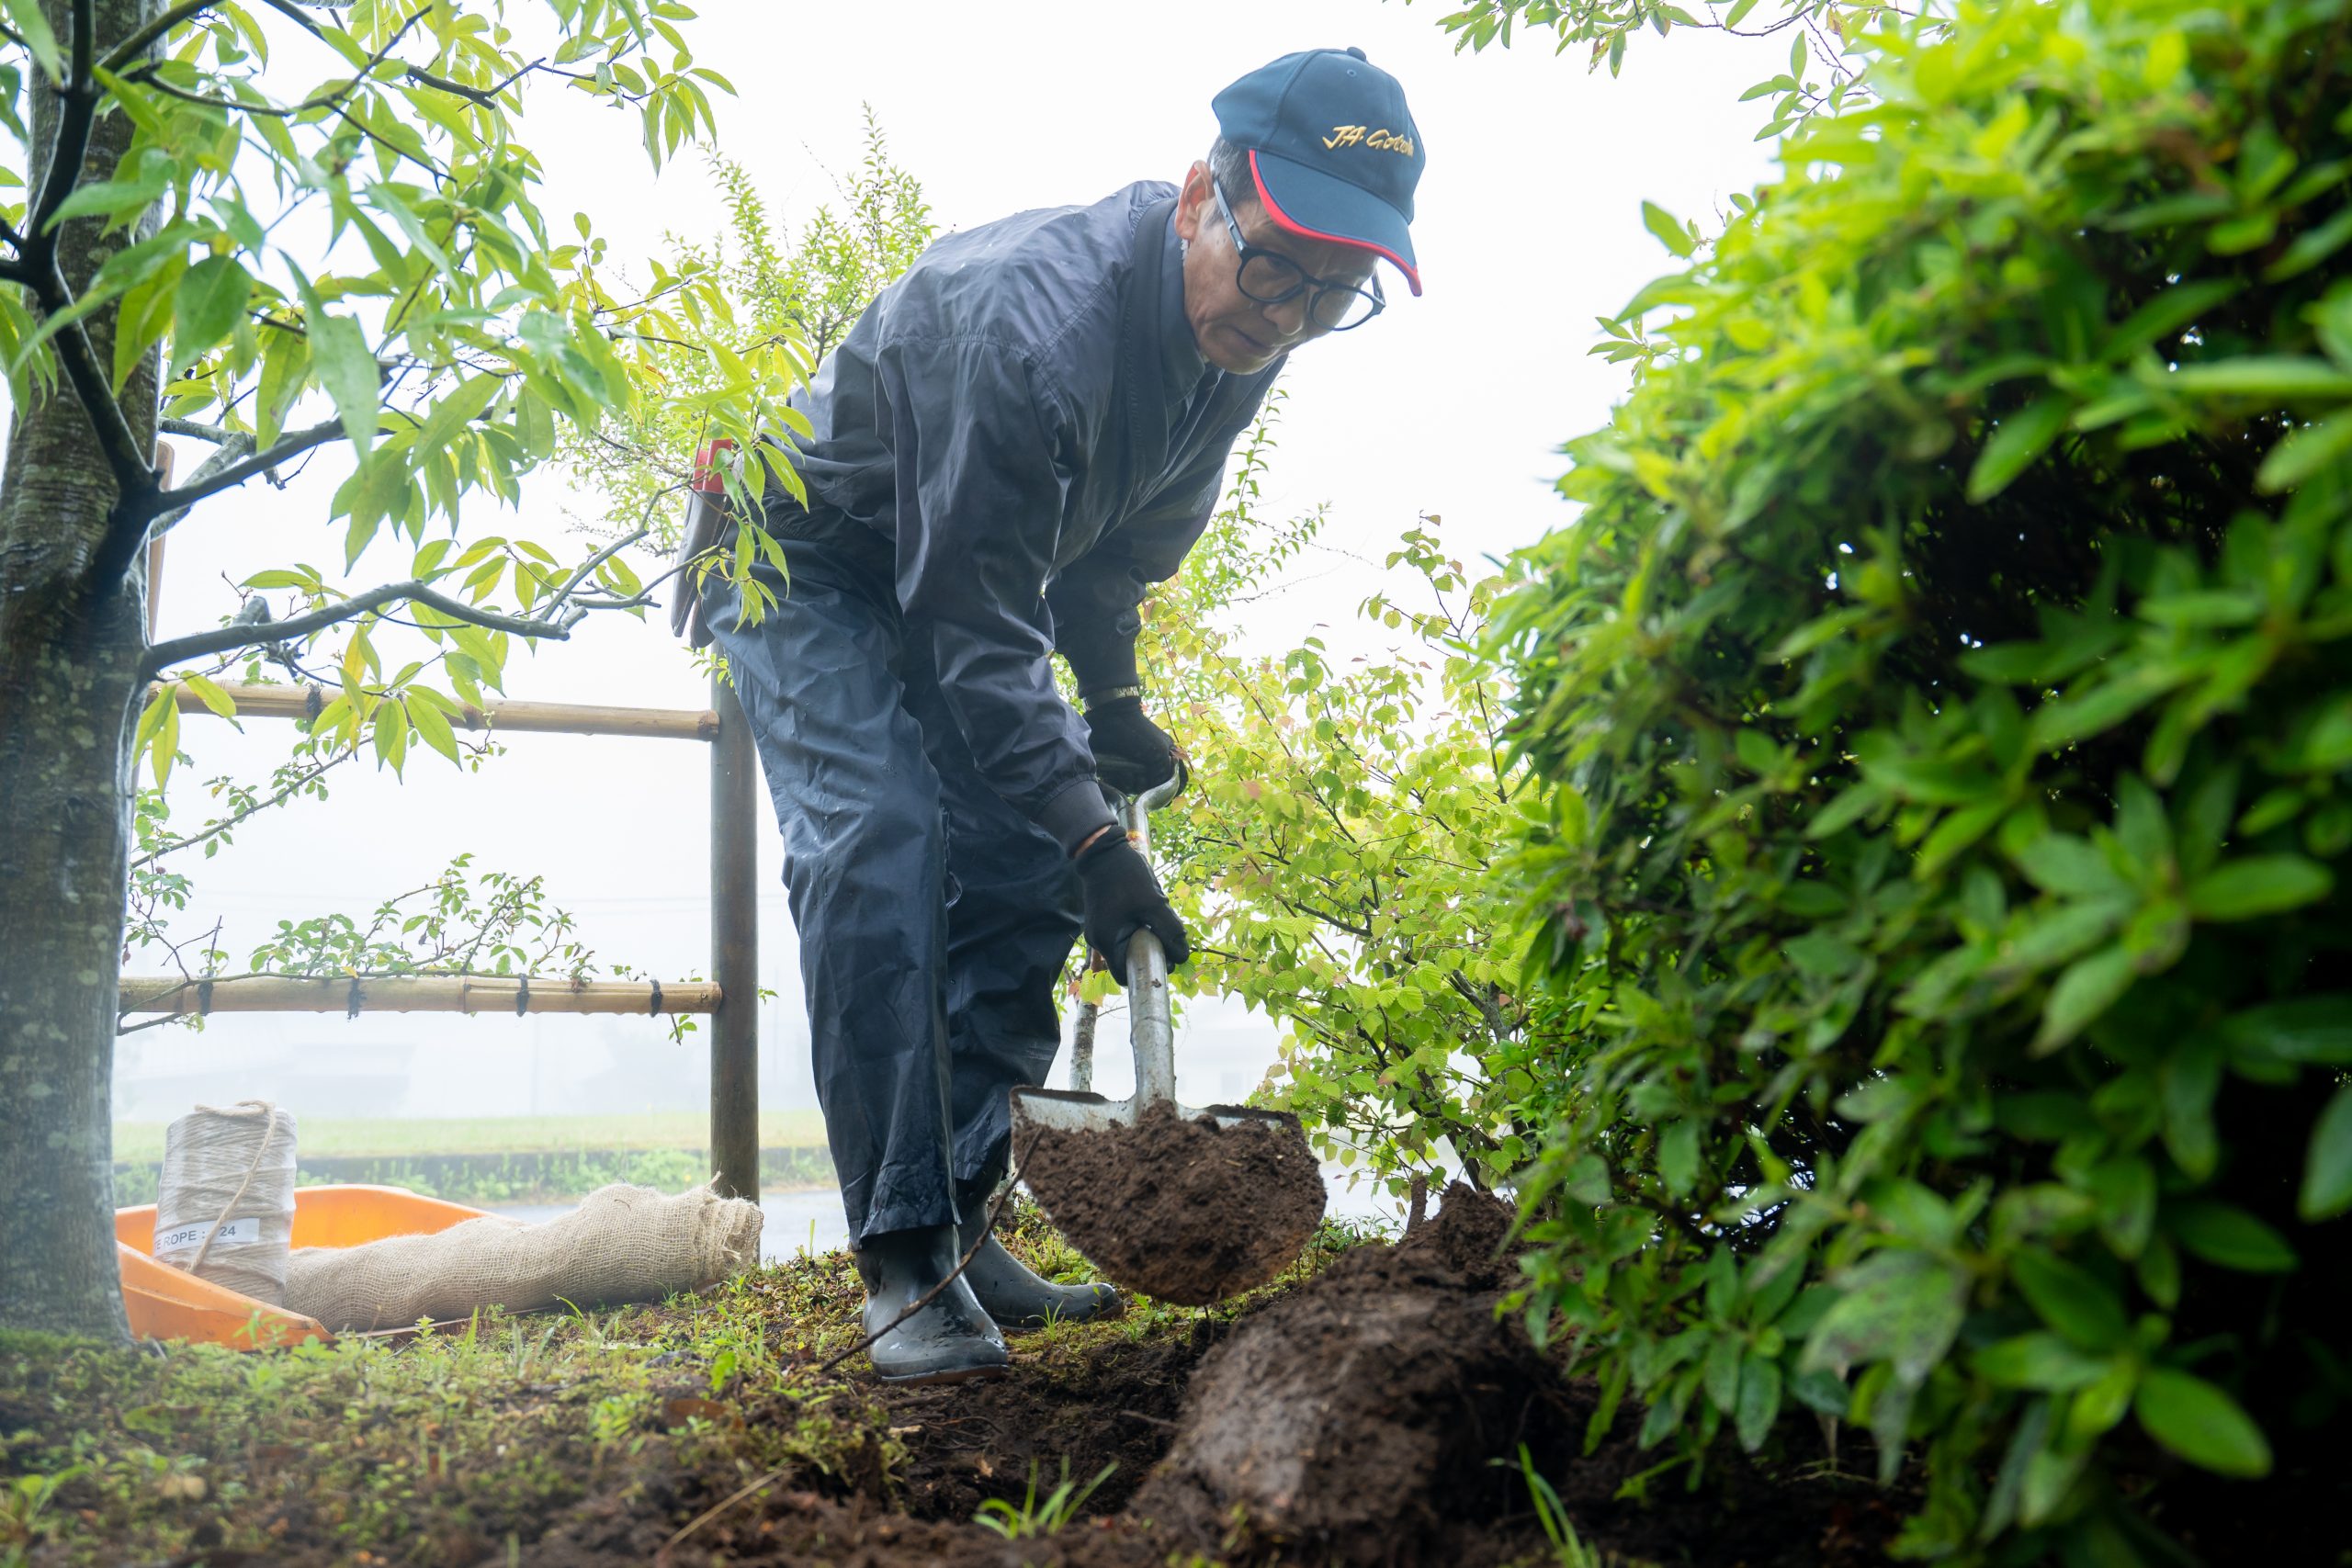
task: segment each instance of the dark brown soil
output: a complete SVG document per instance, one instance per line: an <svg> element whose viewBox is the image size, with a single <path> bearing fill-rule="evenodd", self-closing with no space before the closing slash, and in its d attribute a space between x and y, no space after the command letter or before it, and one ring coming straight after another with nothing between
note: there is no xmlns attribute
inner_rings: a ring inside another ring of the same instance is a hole
<svg viewBox="0 0 2352 1568"><path fill-rule="evenodd" d="M1040 1129L1024 1151L1022 1179L1070 1243L1114 1283L1175 1304L1198 1306L1220 1301L1270 1280L1297 1258L1321 1219L1326 1193L1319 1168L1295 1119L1284 1117L1230 1130L1211 1120L1188 1121L1165 1109L1147 1111L1136 1125L1079 1134Z"/></svg>
<svg viewBox="0 0 2352 1568"><path fill-rule="evenodd" d="M1109 1469L1110 1474L1091 1495L1090 1511L1109 1514L1124 1506L1169 1447L1193 1370L1216 1337L1216 1325L1204 1319L1189 1338L1105 1345L1080 1371L1066 1370L1053 1379L1017 1376L994 1382L932 1388L883 1388L880 1396L891 1412L891 1427L909 1450L903 1485L904 1507L918 1517L969 1520L988 1497L1021 1501L1034 1474L1042 1495L1069 1475L1083 1486Z"/></svg>
<svg viewBox="0 0 2352 1568"><path fill-rule="evenodd" d="M1364 1248L1341 1259L1321 1279L1251 1319L1200 1369L1173 1449L1137 1502L1138 1510L1204 1536L1239 1517L1259 1551L1356 1564L1430 1562L1450 1525L1506 1517L1525 1506L1524 1479L1488 1461L1525 1445L1551 1460L1566 1452L1570 1431L1565 1385L1513 1323L1498 1320L1494 1308L1508 1211L1497 1201L1457 1188L1436 1220L1395 1248Z"/></svg>

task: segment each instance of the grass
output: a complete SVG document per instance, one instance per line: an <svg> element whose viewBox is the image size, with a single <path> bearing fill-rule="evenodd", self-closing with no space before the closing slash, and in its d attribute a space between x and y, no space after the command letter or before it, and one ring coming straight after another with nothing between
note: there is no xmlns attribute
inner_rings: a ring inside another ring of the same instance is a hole
<svg viewBox="0 0 2352 1568"><path fill-rule="evenodd" d="M910 1455L873 1383L815 1369L859 1341L862 1292L845 1253L755 1269L705 1293L660 1304L521 1317L487 1312L461 1331L400 1343L356 1338L251 1355L189 1344L125 1348L0 1332L0 1568L165 1562L209 1551L278 1560L425 1564L510 1556L584 1509L624 1507L667 1533L757 1476L811 1498L899 1507ZM1137 1301L1125 1317L1102 1325L1062 1325L1021 1340L1024 1374L1083 1391L1107 1348L1135 1338L1189 1339L1203 1313ZM999 1531L1051 1532L1086 1505L1074 1486L989 1513ZM1062 1277L1086 1277L1085 1266L1024 1209L1007 1241L1037 1266ZM1295 1284L1351 1244L1335 1227L1272 1292Z"/></svg>
<svg viewBox="0 0 2352 1568"><path fill-rule="evenodd" d="M604 1150L703 1147L707 1143L708 1116L700 1111L633 1114L455 1119L377 1119L301 1122L298 1134L300 1153L316 1157L411 1157L427 1156L549 1153L585 1149ZM813 1110L762 1111L760 1139L763 1147L822 1147L825 1142L821 1112ZM124 1162L160 1162L164 1149L164 1122L117 1122L113 1130L115 1159Z"/></svg>
<svg viewBox="0 0 2352 1568"><path fill-rule="evenodd" d="M1061 1482L1044 1498L1038 1497L1038 1467L1033 1462L1023 1499L1018 1504L1001 1498L986 1499L974 1521L1012 1541L1055 1536L1079 1517L1091 1497L1116 1470L1115 1464L1104 1468L1083 1484L1070 1475L1067 1458L1063 1459Z"/></svg>

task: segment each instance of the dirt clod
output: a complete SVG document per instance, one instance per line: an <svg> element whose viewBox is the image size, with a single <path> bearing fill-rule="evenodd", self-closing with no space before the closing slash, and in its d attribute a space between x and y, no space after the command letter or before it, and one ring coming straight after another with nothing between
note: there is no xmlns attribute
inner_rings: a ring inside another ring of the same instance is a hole
<svg viewBox="0 0 2352 1568"><path fill-rule="evenodd" d="M1293 1119L1229 1130L1210 1120L1188 1121L1163 1108L1146 1111L1136 1125L1080 1133L1039 1129L1023 1158L1023 1179L1069 1241L1115 1283L1177 1305L1204 1305L1268 1281L1298 1257L1321 1218L1326 1195L1319 1167Z"/></svg>
<svg viewBox="0 0 2352 1568"><path fill-rule="evenodd" d="M1173 1448L1136 1504L1137 1512L1212 1532L1239 1514L1258 1551L1301 1553L1309 1561L1375 1563L1430 1562L1438 1538L1464 1522L1512 1513L1518 1475L1488 1462L1528 1441L1538 1453L1556 1450L1566 1427L1560 1382L1512 1321L1497 1319L1494 1305L1509 1211L1495 1200L1457 1186L1436 1219L1397 1247L1364 1247L1344 1258L1322 1277L1243 1323L1195 1373Z"/></svg>

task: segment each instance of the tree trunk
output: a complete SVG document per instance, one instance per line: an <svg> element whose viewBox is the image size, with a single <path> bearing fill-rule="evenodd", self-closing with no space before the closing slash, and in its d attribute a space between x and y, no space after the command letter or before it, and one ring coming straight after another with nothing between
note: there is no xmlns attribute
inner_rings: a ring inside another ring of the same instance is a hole
<svg viewBox="0 0 2352 1568"><path fill-rule="evenodd" d="M127 1337L112 1231L110 1089L133 787L130 761L144 643L140 578L98 583L94 565L118 490L85 412L62 378L18 407L0 481L0 1325ZM67 224L58 255L66 281L78 289L128 236L99 237L95 220ZM85 179L110 178L133 132L119 111L98 118L83 167ZM127 384L120 400L142 451L153 445L157 387L152 355ZM59 127L59 100L43 77L30 73L35 190ZM99 55L137 27L158 0L96 0L95 34ZM102 310L87 320L100 365L111 364L113 311ZM43 0L43 9L70 57L73 7L62 0Z"/></svg>

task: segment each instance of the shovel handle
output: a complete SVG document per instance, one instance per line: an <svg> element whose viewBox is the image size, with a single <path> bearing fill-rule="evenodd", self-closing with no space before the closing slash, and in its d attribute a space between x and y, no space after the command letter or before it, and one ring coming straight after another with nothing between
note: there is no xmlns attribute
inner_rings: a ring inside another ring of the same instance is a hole
<svg viewBox="0 0 2352 1568"><path fill-rule="evenodd" d="M1147 1105L1176 1103L1171 1009L1167 956L1159 940L1148 931L1138 931L1130 941L1127 969L1132 1046L1136 1073L1135 1107L1139 1111ZM1126 798L1119 811L1122 828L1148 860L1149 852L1148 811L1173 798L1184 783L1181 774L1138 796Z"/></svg>

